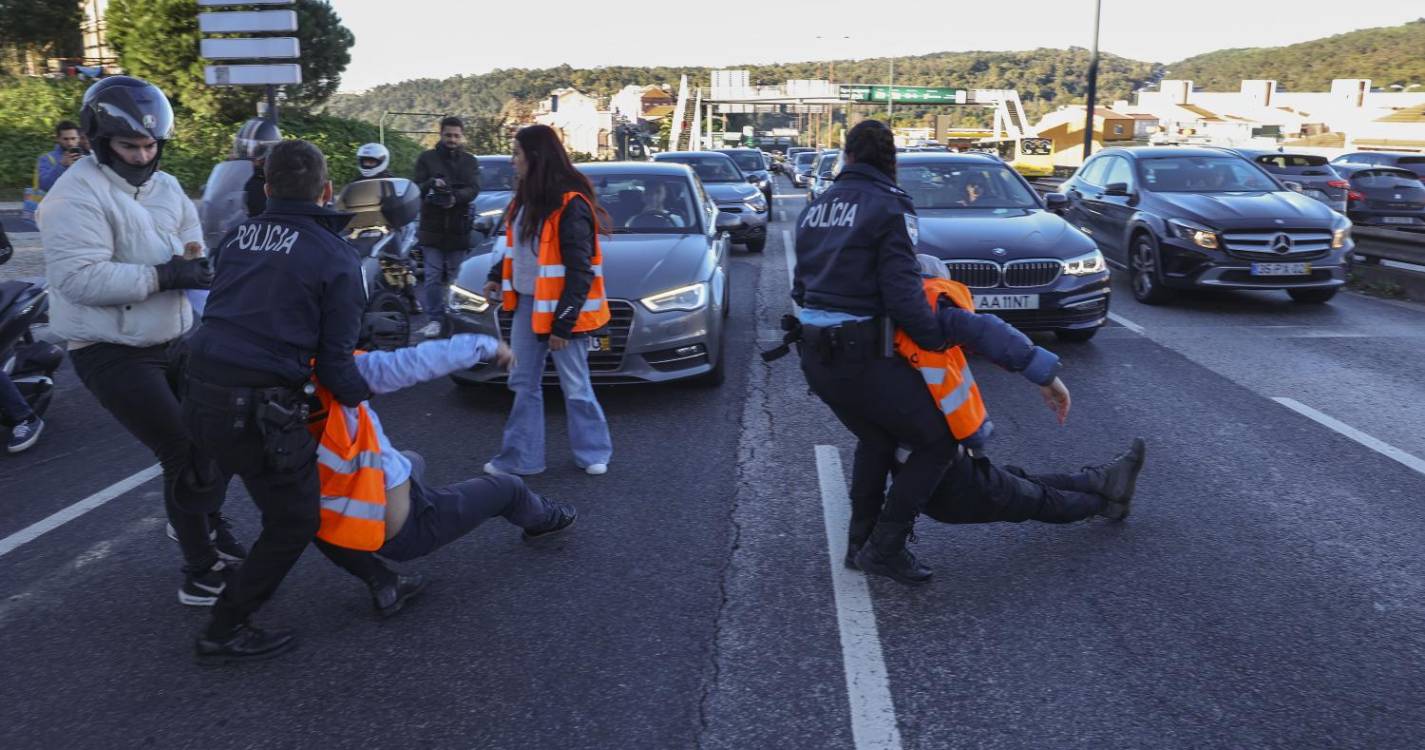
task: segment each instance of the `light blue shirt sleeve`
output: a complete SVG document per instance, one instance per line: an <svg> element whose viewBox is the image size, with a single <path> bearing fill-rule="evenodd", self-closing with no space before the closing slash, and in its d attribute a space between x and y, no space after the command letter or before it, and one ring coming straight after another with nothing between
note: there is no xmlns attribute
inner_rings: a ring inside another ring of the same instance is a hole
<svg viewBox="0 0 1425 750"><path fill-rule="evenodd" d="M840 311L831 311L814 308L802 308L798 313L798 318L801 323L820 327L830 327L848 322L858 322L872 320L870 316L860 316Z"/></svg>
<svg viewBox="0 0 1425 750"><path fill-rule="evenodd" d="M449 338L424 342L414 347L407 347L391 351L372 351L355 358L356 367L372 391L377 394L389 393L447 375L458 370L469 368L493 356L498 347L498 340L483 334L458 334Z"/></svg>

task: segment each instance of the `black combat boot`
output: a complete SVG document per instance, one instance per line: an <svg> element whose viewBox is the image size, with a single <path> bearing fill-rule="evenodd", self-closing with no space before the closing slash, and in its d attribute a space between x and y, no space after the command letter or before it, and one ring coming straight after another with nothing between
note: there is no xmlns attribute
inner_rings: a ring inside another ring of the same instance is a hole
<svg viewBox="0 0 1425 750"><path fill-rule="evenodd" d="M856 561L857 554L869 539L876 522L875 518L865 519L852 519L849 525L848 534L848 543L843 565L850 570L859 570Z"/></svg>
<svg viewBox="0 0 1425 750"><path fill-rule="evenodd" d="M402 575L392 572L390 576L385 576L369 584L374 609L380 617L385 618L398 613L408 601L420 593L426 586L426 579L421 574Z"/></svg>
<svg viewBox="0 0 1425 750"><path fill-rule="evenodd" d="M296 637L293 631L286 629L262 630L245 622L218 634L210 632L197 639L195 646L197 663L204 665L216 665L265 660L284 653L296 645Z"/></svg>
<svg viewBox="0 0 1425 750"><path fill-rule="evenodd" d="M1092 491L1104 497L1108 501L1098 515L1113 520L1124 520L1129 514L1138 476L1146 460L1146 444L1142 438L1134 438L1131 448L1111 461L1098 466L1084 467L1083 473L1092 485Z"/></svg>
<svg viewBox="0 0 1425 750"><path fill-rule="evenodd" d="M880 520L876 525L868 541L857 554L854 562L859 569L866 573L888 577L906 585L915 585L930 582L932 571L920 563L906 546L913 528L913 523L896 523Z"/></svg>
<svg viewBox="0 0 1425 750"><path fill-rule="evenodd" d="M543 526L524 530L521 539L527 543L535 543L560 536L565 532L576 522L578 515L577 510L571 504L555 501L550 501L553 507L551 519Z"/></svg>

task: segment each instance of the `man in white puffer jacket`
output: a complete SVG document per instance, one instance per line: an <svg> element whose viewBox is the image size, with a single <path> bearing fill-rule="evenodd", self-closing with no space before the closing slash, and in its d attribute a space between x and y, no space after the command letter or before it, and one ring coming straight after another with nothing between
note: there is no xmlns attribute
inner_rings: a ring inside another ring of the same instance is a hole
<svg viewBox="0 0 1425 750"><path fill-rule="evenodd" d="M140 79L119 75L97 82L85 92L81 122L95 153L76 162L54 185L38 214L51 296L51 330L68 341L70 357L81 380L113 417L157 456L163 469L165 510L183 551L185 580L178 593L181 603L210 607L226 585L225 561L241 560L247 553L217 512L227 483L213 479L201 487L192 465L194 448L180 415L174 345L194 324L194 314L185 292L210 286L213 271L201 253L202 231L195 209L175 178L157 169L163 145L173 132L173 113L162 91Z"/></svg>

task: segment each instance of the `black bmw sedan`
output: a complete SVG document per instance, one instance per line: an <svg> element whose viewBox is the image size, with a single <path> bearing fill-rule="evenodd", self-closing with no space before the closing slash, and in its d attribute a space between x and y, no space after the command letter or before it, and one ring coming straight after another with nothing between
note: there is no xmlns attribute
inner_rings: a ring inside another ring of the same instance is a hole
<svg viewBox="0 0 1425 750"><path fill-rule="evenodd" d="M1131 269L1133 297L1147 305L1168 302L1176 290L1199 288L1285 290L1298 303L1325 303L1346 281L1345 259L1352 248L1349 220L1318 201L1289 189L1257 165L1235 153L1208 147L1105 148L1087 161L1058 190L1070 199L1066 218L1093 239L1111 262Z"/></svg>
<svg viewBox="0 0 1425 750"><path fill-rule="evenodd" d="M1024 331L1052 331L1064 341L1087 341L1106 323L1110 294L1109 271L1094 242L1050 210L1066 200L1054 194L1042 200L1021 176L996 156L976 153L902 153L897 157L899 186L912 197L918 217L917 251L944 259L954 279L971 287L977 311L993 313Z"/></svg>

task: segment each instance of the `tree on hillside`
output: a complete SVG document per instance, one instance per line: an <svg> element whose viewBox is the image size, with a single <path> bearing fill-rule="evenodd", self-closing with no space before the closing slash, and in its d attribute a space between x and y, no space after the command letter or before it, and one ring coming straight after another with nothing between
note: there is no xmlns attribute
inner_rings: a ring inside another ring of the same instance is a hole
<svg viewBox="0 0 1425 750"><path fill-rule="evenodd" d="M1333 78L1367 78L1377 87L1425 85L1425 18L1399 26L1365 29L1282 47L1220 50L1189 58L1170 66L1170 78L1193 80L1195 89L1201 91L1237 91L1242 79L1275 79L1281 89L1287 91L1327 91Z"/></svg>
<svg viewBox="0 0 1425 750"><path fill-rule="evenodd" d="M199 56L198 10L195 0L110 0L107 17L110 39L122 66L131 74L151 80L191 112L236 121L252 115L257 101L265 94L260 87L207 87L203 77L204 62ZM307 109L326 101L339 87L341 75L350 61L350 51L355 39L326 0L296 0L303 84L283 88L287 105Z"/></svg>
<svg viewBox="0 0 1425 750"><path fill-rule="evenodd" d="M78 55L82 50L82 41L79 29L82 16L81 7L77 0L0 0L0 43L5 54L0 55L0 64L13 61L19 73L22 61L32 56L39 59Z"/></svg>

